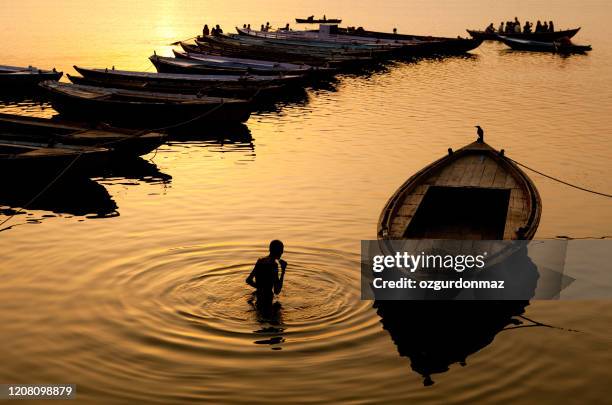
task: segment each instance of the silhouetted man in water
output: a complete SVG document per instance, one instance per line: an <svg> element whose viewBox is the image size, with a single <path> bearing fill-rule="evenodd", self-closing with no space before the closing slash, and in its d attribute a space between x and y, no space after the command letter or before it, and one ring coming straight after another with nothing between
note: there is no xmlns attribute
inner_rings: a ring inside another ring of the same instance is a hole
<svg viewBox="0 0 612 405"><path fill-rule="evenodd" d="M265 257L258 259L253 270L247 278L246 283L257 289L257 293L258 299L269 300L271 301L274 295L280 293L282 288L287 262L280 259L284 250L284 244L279 240L273 240L269 246L269 255ZM281 269L280 277L279 274L279 264Z"/></svg>

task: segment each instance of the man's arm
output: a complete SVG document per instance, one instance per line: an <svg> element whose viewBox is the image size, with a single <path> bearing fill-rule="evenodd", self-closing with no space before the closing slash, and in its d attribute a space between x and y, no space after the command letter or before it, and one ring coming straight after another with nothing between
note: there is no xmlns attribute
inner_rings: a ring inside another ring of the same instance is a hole
<svg viewBox="0 0 612 405"><path fill-rule="evenodd" d="M257 288L256 282L254 280L256 272L257 269L259 264L259 260L258 260L255 265L249 276L247 277L246 282L249 285L254 288Z"/></svg>
<svg viewBox="0 0 612 405"><path fill-rule="evenodd" d="M287 262L283 260L279 260L281 267L281 276L276 279L274 287L274 292L277 296L281 292L283 284L285 272L285 270L287 266Z"/></svg>

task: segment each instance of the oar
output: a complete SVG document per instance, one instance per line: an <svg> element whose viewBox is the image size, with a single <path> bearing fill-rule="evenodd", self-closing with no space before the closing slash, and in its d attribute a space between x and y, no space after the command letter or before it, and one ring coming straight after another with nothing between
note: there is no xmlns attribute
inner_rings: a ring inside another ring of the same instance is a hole
<svg viewBox="0 0 612 405"><path fill-rule="evenodd" d="M174 46L180 44L181 42L185 42L190 40L193 39L197 38L197 36L195 36L184 40L180 40L172 43L169 45Z"/></svg>

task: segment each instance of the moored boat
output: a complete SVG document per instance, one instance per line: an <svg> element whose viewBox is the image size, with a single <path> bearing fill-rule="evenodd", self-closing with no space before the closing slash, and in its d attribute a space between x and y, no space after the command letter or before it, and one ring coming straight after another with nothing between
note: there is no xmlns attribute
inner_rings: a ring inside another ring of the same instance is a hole
<svg viewBox="0 0 612 405"><path fill-rule="evenodd" d="M61 144L50 144L46 142L32 142L22 141L0 140L0 177L26 177L47 178L70 172L83 172L103 166L108 162L109 148Z"/></svg>
<svg viewBox="0 0 612 405"><path fill-rule="evenodd" d="M291 76L280 77L248 75L244 76L232 75L206 75L192 74L140 72L109 69L92 69L74 66L75 70L84 77L67 76L70 80L77 84L93 85L105 87L111 87L162 92L190 94L200 94L235 97L248 99L257 95L265 95L279 92L292 85L298 78Z"/></svg>
<svg viewBox="0 0 612 405"><path fill-rule="evenodd" d="M541 216L541 200L535 185L523 171L500 151L495 150L483 141L476 141L456 151L449 150L449 154L427 166L408 179L396 192L386 204L379 219L377 236L382 239L458 239L481 240L529 240L534 237Z"/></svg>
<svg viewBox="0 0 612 405"><path fill-rule="evenodd" d="M552 42L545 42L529 40L511 38L503 36L499 36L499 40L511 48L515 50L561 53L567 54L570 53L584 53L593 49L590 45L578 45L574 44L568 39L564 39Z"/></svg>
<svg viewBox="0 0 612 405"><path fill-rule="evenodd" d="M0 65L0 86L1 90L28 89L36 89L37 83L48 80L59 80L64 73L59 72L54 69L50 70L45 70L30 66L28 67L21 67Z"/></svg>
<svg viewBox="0 0 612 405"><path fill-rule="evenodd" d="M95 126L84 123L73 122L54 118L51 119L0 113L0 141L46 142L48 144L63 144L87 146L96 146L110 148L114 154L127 155L143 155L152 151L165 142L166 135L155 132L146 132L127 129Z"/></svg>
<svg viewBox="0 0 612 405"><path fill-rule="evenodd" d="M249 101L229 98L203 97L192 95L161 93L89 86L52 82L47 81L40 84L48 93L54 108L64 114L99 120L109 120L114 123L145 128L156 128L200 123L205 122L244 122L250 117L251 105Z"/></svg>
<svg viewBox="0 0 612 405"><path fill-rule="evenodd" d="M302 80L307 70L298 73L286 74L282 71L274 72L272 70L262 69L255 71L247 67L243 64L238 66L237 65L231 66L227 65L223 67L218 67L218 65L212 66L205 61L195 59L163 57L158 55L154 55L149 58L159 73L205 74L204 75L214 72L219 74L228 75L246 76L252 73L261 76L269 76L277 78L285 78L286 82Z"/></svg>
<svg viewBox="0 0 612 405"><path fill-rule="evenodd" d="M332 68L320 67L316 67L304 64L280 63L281 62L231 57L226 57L215 55L207 55L200 52L182 52L173 50L176 58L196 61L206 66L213 67L246 69L248 73L260 75L312 75L333 74L336 70Z"/></svg>
<svg viewBox="0 0 612 405"><path fill-rule="evenodd" d="M517 39L531 40L545 42L551 42L566 37L571 38L576 35L580 28L579 26L578 28L551 32L533 32L527 33L523 32L517 33L501 33L505 37ZM466 31L474 38L480 38L484 40L499 40L500 33L483 31L479 30L468 30Z"/></svg>

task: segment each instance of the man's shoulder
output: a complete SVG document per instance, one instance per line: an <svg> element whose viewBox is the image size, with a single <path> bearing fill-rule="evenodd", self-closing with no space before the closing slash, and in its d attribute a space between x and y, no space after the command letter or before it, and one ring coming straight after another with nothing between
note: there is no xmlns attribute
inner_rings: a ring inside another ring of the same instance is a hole
<svg viewBox="0 0 612 405"><path fill-rule="evenodd" d="M273 261L269 256L265 256L267 257L262 257L257 260L257 264L265 265L269 265L274 263L274 259Z"/></svg>

